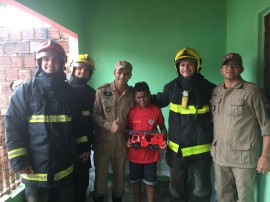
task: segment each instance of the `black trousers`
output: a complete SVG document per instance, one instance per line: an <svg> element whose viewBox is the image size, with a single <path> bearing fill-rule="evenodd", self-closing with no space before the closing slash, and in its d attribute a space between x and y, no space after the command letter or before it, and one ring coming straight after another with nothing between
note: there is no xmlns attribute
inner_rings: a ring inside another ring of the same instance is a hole
<svg viewBox="0 0 270 202"><path fill-rule="evenodd" d="M74 188L72 183L69 184L61 185L51 188L44 188L27 186L26 184L25 188L25 192L26 200L28 202L74 202Z"/></svg>
<svg viewBox="0 0 270 202"><path fill-rule="evenodd" d="M89 183L89 171L91 166L90 159L88 159L88 161L84 163L77 161L74 168L74 188L75 202L85 202L86 198L86 193Z"/></svg>

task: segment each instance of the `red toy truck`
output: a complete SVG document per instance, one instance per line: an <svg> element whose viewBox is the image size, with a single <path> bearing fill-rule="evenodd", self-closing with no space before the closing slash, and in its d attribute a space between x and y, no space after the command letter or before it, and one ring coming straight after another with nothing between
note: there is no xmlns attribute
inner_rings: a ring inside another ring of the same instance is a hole
<svg viewBox="0 0 270 202"><path fill-rule="evenodd" d="M131 147L137 148L146 147L149 149L159 149L164 147L164 134L163 134L156 130L140 130L142 131L129 130L128 132L129 136L129 140Z"/></svg>

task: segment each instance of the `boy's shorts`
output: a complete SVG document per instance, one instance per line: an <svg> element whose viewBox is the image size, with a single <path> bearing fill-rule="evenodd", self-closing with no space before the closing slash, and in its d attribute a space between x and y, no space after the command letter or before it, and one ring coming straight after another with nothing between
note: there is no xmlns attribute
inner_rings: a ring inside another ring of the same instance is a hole
<svg viewBox="0 0 270 202"><path fill-rule="evenodd" d="M142 164L136 163L129 161L130 177L130 183L134 184L135 183L140 182L142 179L144 183L148 185L152 185L156 184L157 180L157 173L156 175L157 167L157 162L150 163L146 164Z"/></svg>

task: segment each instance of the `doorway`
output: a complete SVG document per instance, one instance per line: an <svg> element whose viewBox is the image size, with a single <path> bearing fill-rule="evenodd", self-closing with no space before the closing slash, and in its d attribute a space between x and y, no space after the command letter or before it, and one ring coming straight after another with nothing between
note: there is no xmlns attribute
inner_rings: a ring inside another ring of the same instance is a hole
<svg viewBox="0 0 270 202"><path fill-rule="evenodd" d="M266 95L269 101L270 99L270 13L268 13L264 18L264 26L265 30L264 37L264 63L265 61L264 68L264 87Z"/></svg>

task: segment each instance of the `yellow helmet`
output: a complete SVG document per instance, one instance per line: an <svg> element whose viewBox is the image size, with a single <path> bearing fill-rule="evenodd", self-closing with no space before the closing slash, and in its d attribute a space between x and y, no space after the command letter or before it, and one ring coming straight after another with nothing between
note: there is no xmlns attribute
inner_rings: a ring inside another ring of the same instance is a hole
<svg viewBox="0 0 270 202"><path fill-rule="evenodd" d="M176 56L175 57L175 61L174 59L176 66L177 69L178 67L178 63L179 65L180 60L187 58L195 60L197 65L197 73L200 69L202 61L200 57L198 52L195 49L187 47L177 52Z"/></svg>
<svg viewBox="0 0 270 202"><path fill-rule="evenodd" d="M86 67L90 68L91 71L94 71L95 69L94 63L93 60L91 60L88 54L79 54L76 61L74 62L73 67L75 67L75 68L82 65L82 64L88 66Z"/></svg>

